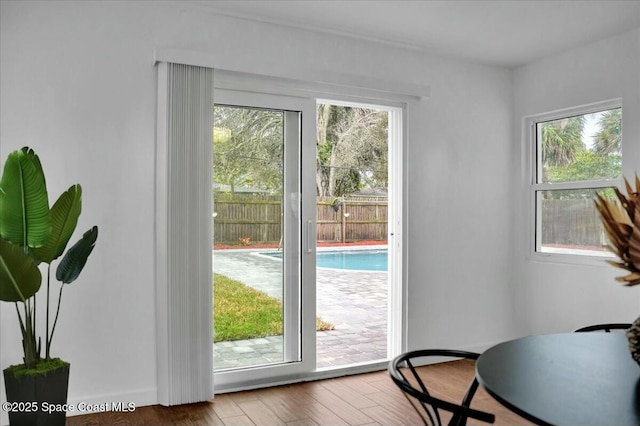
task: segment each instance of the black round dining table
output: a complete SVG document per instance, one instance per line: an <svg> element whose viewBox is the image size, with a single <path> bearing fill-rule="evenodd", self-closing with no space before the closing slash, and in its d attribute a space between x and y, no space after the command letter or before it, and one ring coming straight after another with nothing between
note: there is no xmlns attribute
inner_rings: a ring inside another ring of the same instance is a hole
<svg viewBox="0 0 640 426"><path fill-rule="evenodd" d="M631 358L625 333L590 332L540 335L524 337L498 344L485 351L476 362L476 378L492 397L517 414L539 425L593 425L640 426L640 366Z"/></svg>

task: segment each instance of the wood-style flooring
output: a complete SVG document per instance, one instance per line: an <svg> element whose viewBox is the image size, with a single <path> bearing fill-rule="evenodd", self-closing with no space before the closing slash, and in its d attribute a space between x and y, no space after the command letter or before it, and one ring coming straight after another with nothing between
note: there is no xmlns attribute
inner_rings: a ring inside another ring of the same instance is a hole
<svg viewBox="0 0 640 426"><path fill-rule="evenodd" d="M110 412L69 417L66 425L204 425L311 426L316 425L339 426L368 426L419 425L423 423L409 403L392 381L386 370L378 372L262 389L217 395L209 402L171 407L154 406L140 407L133 412L125 413ZM463 360L421 367L428 375L431 388L439 390L433 395L459 403L474 373L474 366L471 361ZM528 425L532 424L502 406L480 388L472 403L472 407L496 414L496 425ZM468 425L487 424L470 419ZM448 421L449 417L445 414L442 421Z"/></svg>

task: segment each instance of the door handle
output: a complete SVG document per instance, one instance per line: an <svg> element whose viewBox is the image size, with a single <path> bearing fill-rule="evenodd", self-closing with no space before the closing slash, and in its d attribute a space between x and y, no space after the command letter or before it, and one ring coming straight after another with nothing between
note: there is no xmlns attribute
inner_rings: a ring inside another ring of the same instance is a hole
<svg viewBox="0 0 640 426"><path fill-rule="evenodd" d="M313 248L312 245L312 237L311 239L312 233L312 220L308 219L306 223L306 253L312 253Z"/></svg>

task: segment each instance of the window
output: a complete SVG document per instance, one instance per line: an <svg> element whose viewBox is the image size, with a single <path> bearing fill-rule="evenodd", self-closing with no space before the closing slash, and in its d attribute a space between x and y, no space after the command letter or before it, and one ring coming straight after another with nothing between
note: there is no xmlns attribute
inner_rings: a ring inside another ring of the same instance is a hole
<svg viewBox="0 0 640 426"><path fill-rule="evenodd" d="M534 211L533 241L535 253L604 256L612 255L606 248L607 240L593 200L596 193L611 197L615 196L612 188L620 183L622 176L622 108L617 104L608 103L537 117L529 120L534 149L531 194Z"/></svg>

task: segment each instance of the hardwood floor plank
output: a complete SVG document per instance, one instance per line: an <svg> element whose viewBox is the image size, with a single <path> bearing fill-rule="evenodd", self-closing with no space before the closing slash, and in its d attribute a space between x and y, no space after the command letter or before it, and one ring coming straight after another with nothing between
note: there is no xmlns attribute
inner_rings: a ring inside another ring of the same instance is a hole
<svg viewBox="0 0 640 426"><path fill-rule="evenodd" d="M312 419L308 418L303 418L305 419L300 419L295 421L289 422L286 423L286 426L319 426L317 422L316 424Z"/></svg>
<svg viewBox="0 0 640 426"><path fill-rule="evenodd" d="M366 396L354 391L352 388L344 384L342 380L338 381L327 380L322 382L321 383L323 387L357 409L362 409L376 406L376 403L367 398Z"/></svg>
<svg viewBox="0 0 640 426"><path fill-rule="evenodd" d="M223 394L221 395L216 395L212 401L213 409L217 415L219 417L224 420L225 418L241 416L245 414L244 413L232 398L230 394Z"/></svg>
<svg viewBox="0 0 640 426"><path fill-rule="evenodd" d="M347 422L321 403L316 402L306 407L305 411L309 416L309 418L313 419L318 425L323 426L350 426Z"/></svg>
<svg viewBox="0 0 640 426"><path fill-rule="evenodd" d="M256 400L247 401L238 403L238 405L242 410L251 420L254 424L262 426L281 426L286 422L278 416L266 405L262 401Z"/></svg>
<svg viewBox="0 0 640 426"><path fill-rule="evenodd" d="M422 424L422 420L399 389L393 389L388 392L381 391L374 394L370 394L369 397L378 404L377 406L385 410L385 412L392 413L395 420L387 419L381 424ZM380 418L384 413L375 412L377 417L373 417L376 421L381 422ZM362 410L371 416L369 410Z"/></svg>
<svg viewBox="0 0 640 426"><path fill-rule="evenodd" d="M257 426L252 422L250 418L245 415L241 415L241 416L230 417L223 420L225 426Z"/></svg>
<svg viewBox="0 0 640 426"><path fill-rule="evenodd" d="M331 410L320 403L306 391L322 387L321 382L314 382L303 385L291 385L269 388L270 391L266 393L261 393L261 399L268 405L273 401L279 401L281 408L298 414L299 417L307 417L311 419L316 423L323 426L348 426L348 423L338 416ZM282 415L277 410L275 414ZM291 413L286 415L291 417Z"/></svg>
<svg viewBox="0 0 640 426"><path fill-rule="evenodd" d="M256 390L241 392L235 392L227 394L233 401L237 404L241 402L254 401L258 400L261 393L265 391L265 389L254 389Z"/></svg>
<svg viewBox="0 0 640 426"><path fill-rule="evenodd" d="M361 395L366 395L377 392L379 390L371 385L369 381L363 379L362 375L346 376L340 380L342 383L350 388L354 391Z"/></svg>
<svg viewBox="0 0 640 426"><path fill-rule="evenodd" d="M160 414L171 421L172 424L191 425L201 425L224 426L224 422L218 417L213 408L214 403L210 401L201 403L182 405L175 407L165 407L153 406L161 408L161 411L156 409L156 415ZM153 424L153 421L150 421L146 424Z"/></svg>
<svg viewBox="0 0 640 426"><path fill-rule="evenodd" d="M361 411L348 403L341 398L325 388L313 388L309 391L311 396L349 424L353 426L357 426L372 422L373 420Z"/></svg>
<svg viewBox="0 0 640 426"><path fill-rule="evenodd" d="M282 395L287 392L281 389L275 390L271 389L267 392L260 393L259 400L262 402L281 419L286 423L294 422L308 416L300 410L300 406L296 403L292 403L290 396Z"/></svg>
<svg viewBox="0 0 640 426"><path fill-rule="evenodd" d="M365 382L375 381L385 377L387 376L387 371L386 369L384 370L380 370L380 371L363 374L355 376L349 376L352 377L359 377L359 379Z"/></svg>
<svg viewBox="0 0 640 426"><path fill-rule="evenodd" d="M395 412L391 412L385 408L380 406L373 407L364 409L362 411L372 418L378 423L384 425L405 425L409 426L422 424L422 422L419 418L414 421L408 421L406 417L402 415L402 413Z"/></svg>

